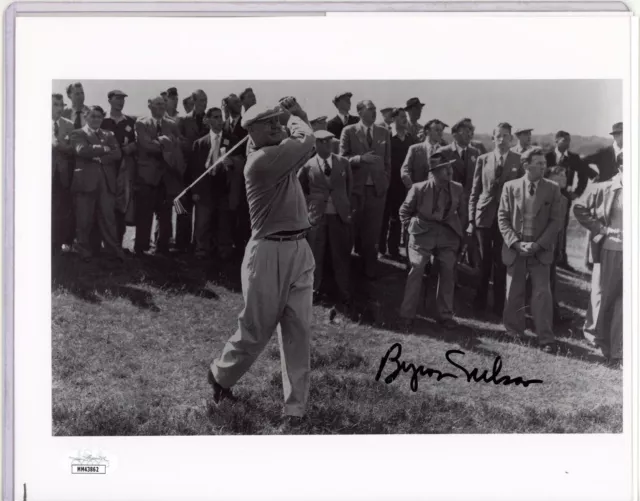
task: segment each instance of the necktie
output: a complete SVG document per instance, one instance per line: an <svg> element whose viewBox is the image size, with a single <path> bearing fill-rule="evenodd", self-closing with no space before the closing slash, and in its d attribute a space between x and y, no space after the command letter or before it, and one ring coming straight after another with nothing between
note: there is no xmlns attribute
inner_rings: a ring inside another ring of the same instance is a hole
<svg viewBox="0 0 640 501"><path fill-rule="evenodd" d="M217 160L219 156L220 142L220 135L215 133L214 137L214 141L212 145L213 157L214 164Z"/></svg>
<svg viewBox="0 0 640 501"><path fill-rule="evenodd" d="M496 177L499 181L502 177L503 169L504 165L503 164L504 160L502 155L500 155L499 158L499 163L496 169Z"/></svg>
<svg viewBox="0 0 640 501"><path fill-rule="evenodd" d="M59 133L59 126L57 121L55 122L54 123L54 134L56 138L58 137Z"/></svg>
<svg viewBox="0 0 640 501"><path fill-rule="evenodd" d="M558 160L558 165L563 165L565 158L565 154L566 153L562 152Z"/></svg>
<svg viewBox="0 0 640 501"><path fill-rule="evenodd" d="M373 142L371 131L371 128L367 128L367 132L366 135L369 149L370 147L371 149Z"/></svg>
<svg viewBox="0 0 640 501"><path fill-rule="evenodd" d="M530 182L529 185L529 194L532 198L535 194L535 184L532 182Z"/></svg>
<svg viewBox="0 0 640 501"><path fill-rule="evenodd" d="M346 116L343 118L343 122L345 126L348 125L348 116Z"/></svg>
<svg viewBox="0 0 640 501"><path fill-rule="evenodd" d="M463 148L462 151L461 155L461 159L464 165L466 166L466 148Z"/></svg>
<svg viewBox="0 0 640 501"><path fill-rule="evenodd" d="M161 136L162 134L162 128L160 120L156 121L156 131L158 136Z"/></svg>
<svg viewBox="0 0 640 501"><path fill-rule="evenodd" d="M326 159L324 159L324 173L326 176L330 176L331 174L331 167Z"/></svg>
<svg viewBox="0 0 640 501"><path fill-rule="evenodd" d="M76 117L74 123L74 128L77 129L78 129L82 128L81 111L77 111L76 113Z"/></svg>

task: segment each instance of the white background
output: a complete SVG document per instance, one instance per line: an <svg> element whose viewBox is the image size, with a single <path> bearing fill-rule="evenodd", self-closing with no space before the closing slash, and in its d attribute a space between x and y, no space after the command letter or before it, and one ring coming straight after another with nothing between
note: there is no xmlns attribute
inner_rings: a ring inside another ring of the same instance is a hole
<svg viewBox="0 0 640 501"><path fill-rule="evenodd" d="M625 363L625 429L623 434L576 436L529 435L447 436L62 438L51 437L50 236L50 187L49 118L52 79L347 79L619 78L624 80L625 145L630 145L630 92L631 18L622 16L511 17L419 15L397 17L367 16L331 18L229 19L19 18L17 23L15 213L16 480L17 499L26 481L29 501L146 500L347 500L549 500L612 501L629 499L631 484L630 363ZM70 475L69 452L80 449L103 450L119 466L106 475ZM631 315L625 314L625 346L630 346ZM625 293L625 313L631 312L631 294ZM629 189L624 194L624 208L632 207ZM625 259L632 257L629 238L625 242ZM631 290L631 274L625 274L625 292ZM630 234L630 218L625 216L625 235ZM528 55L534 47L536 58Z"/></svg>

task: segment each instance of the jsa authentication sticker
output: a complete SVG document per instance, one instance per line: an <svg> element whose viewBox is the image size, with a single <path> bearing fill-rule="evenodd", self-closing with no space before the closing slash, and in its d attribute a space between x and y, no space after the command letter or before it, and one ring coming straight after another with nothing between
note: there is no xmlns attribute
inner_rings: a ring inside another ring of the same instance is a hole
<svg viewBox="0 0 640 501"><path fill-rule="evenodd" d="M104 475L113 470L113 461L106 452L101 450L97 451L87 450L83 450L79 451L75 451L69 454L69 459L71 470L71 474L76 475Z"/></svg>

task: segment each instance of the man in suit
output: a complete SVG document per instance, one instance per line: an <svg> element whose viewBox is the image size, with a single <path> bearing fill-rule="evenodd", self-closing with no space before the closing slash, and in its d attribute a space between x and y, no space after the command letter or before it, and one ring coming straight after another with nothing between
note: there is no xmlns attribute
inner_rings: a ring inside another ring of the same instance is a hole
<svg viewBox="0 0 640 501"><path fill-rule="evenodd" d="M255 94L252 88L247 88L240 94L239 98L245 113L253 106L257 103Z"/></svg>
<svg viewBox="0 0 640 501"><path fill-rule="evenodd" d="M405 111L407 112L409 121L408 126L408 132L418 140L420 141L424 140L424 131L423 127L419 122L422 114L422 110L425 105L417 97L413 97L406 101Z"/></svg>
<svg viewBox="0 0 640 501"><path fill-rule="evenodd" d="M453 319L454 293L454 271L457 255L463 235L463 227L466 213L462 186L452 180L452 160L447 160L441 153L434 153L430 158L431 178L413 185L400 209L400 218L408 227L409 236L408 253L411 266L407 279L403 301L400 310L404 328L409 330L415 317L421 292L425 268L433 255L438 262L438 281L436 302L438 321L446 327L451 328L457 325Z"/></svg>
<svg viewBox="0 0 640 501"><path fill-rule="evenodd" d="M80 129L76 129L71 132L70 141L76 153L76 164L71 189L75 196L77 247L80 257L85 261L89 261L93 253L91 236L96 214L101 237L107 252L110 256L123 261L123 252L118 242L115 216L116 182L121 151L114 134L109 131L101 130L100 126L105 116L104 110L98 106L91 106L85 117L87 124Z"/></svg>
<svg viewBox="0 0 640 501"><path fill-rule="evenodd" d="M561 130L557 132L555 136L556 148L546 154L547 167L556 166L560 166L565 168L566 176L566 187L560 190L567 201L563 228L559 237L559 245L556 253L559 259L556 264L561 267L571 270L572 268L568 263L566 248L566 234L568 226L572 201L582 196L587 186L589 178L595 177L595 172L590 169L580 158L576 153L569 151L571 141L571 137L569 133ZM574 189L574 182L577 176L577 185Z"/></svg>
<svg viewBox="0 0 640 501"><path fill-rule="evenodd" d="M76 82L69 85L66 90L67 96L71 102L71 107L64 110L62 116L67 119L72 121L74 125L74 129L80 129L86 125L86 115L89 108L84 104L85 96L82 83Z"/></svg>
<svg viewBox="0 0 640 501"><path fill-rule="evenodd" d="M493 132L494 150L479 157L476 164L469 201L469 225L466 232L471 239L475 234L478 239L481 262L481 282L475 300L475 308L479 311L486 310L489 282L493 272L493 313L499 316L503 314L506 285L506 270L501 258L501 250L504 242L498 223L497 212L504 183L521 177L524 173L520 160L520 156L510 150L512 126L505 122L497 125Z"/></svg>
<svg viewBox="0 0 640 501"><path fill-rule="evenodd" d="M471 138L469 144L477 150L482 155L487 153L487 149L481 141L474 140L475 127L472 123L471 118L462 119L469 123L471 132Z"/></svg>
<svg viewBox="0 0 640 501"><path fill-rule="evenodd" d="M447 125L437 119L428 121L424 128L425 132L421 135L425 139L419 143L418 135L412 134L410 130L410 124L407 125L407 131L414 139L414 143L409 149L401 168L401 178L407 190L415 183L421 182L428 179L429 175L430 162L429 160L432 154L439 150L443 145L442 133Z"/></svg>
<svg viewBox="0 0 640 501"><path fill-rule="evenodd" d="M340 154L349 159L353 172L352 208L355 212L355 239L360 238L360 249L364 266L364 276L373 281L377 276L376 271L378 248L387 191L391 173L391 152L390 135L388 130L375 124L376 110L374 103L368 100L358 102L357 109L360 116L360 123L349 125L343 129L340 141Z"/></svg>
<svg viewBox="0 0 640 501"><path fill-rule="evenodd" d="M622 346L623 328L622 323L623 301L623 249L622 232L623 210L622 165L618 165L619 172L610 180L593 184L588 194L574 205L574 214L579 223L589 230L594 258L600 265L599 284L601 299L593 343L602 350L603 355L610 363L620 366L622 362Z"/></svg>
<svg viewBox="0 0 640 501"><path fill-rule="evenodd" d="M186 168L180 146L180 135L176 123L165 117L165 101L160 95L147 101L152 116L141 118L135 123L135 127L138 149L138 158L136 188L136 209L135 213L136 233L134 249L137 256L144 256L149 250L154 213L157 218L157 228L153 239L155 253L168 254L171 229L172 202L174 197L178 195L183 187L183 178Z"/></svg>
<svg viewBox="0 0 640 501"><path fill-rule="evenodd" d="M550 283L550 267L554 258L554 247L558 233L561 229L563 217L561 206L561 195L559 186L543 177L546 167L545 155L542 149L537 147L527 151L521 158L521 163L527 174L521 178L506 182L502 191L498 213L498 224L504 240L502 251L502 259L507 268L506 297L503 319L507 332L517 335L523 335L525 330L525 301L527 276L531 277L532 291L531 305L535 329L541 349L549 354L555 351L555 343L553 331L553 304Z"/></svg>
<svg viewBox="0 0 640 501"><path fill-rule="evenodd" d="M170 87L166 92L166 116L177 123L180 117L179 116L178 105L179 99L178 92L176 87Z"/></svg>
<svg viewBox="0 0 640 501"><path fill-rule="evenodd" d="M208 99L206 93L200 89L193 92L192 96L194 103L194 109L179 121L179 128L182 144L183 155L186 162L189 163L194 141L208 134L208 129L204 121L205 112L207 108ZM186 214L178 214L176 217L175 240L175 246L178 251L183 252L188 252L192 247L193 205L191 197L187 196L183 198L183 206L186 211ZM194 179L190 178L188 169L183 180L184 185L189 185Z"/></svg>
<svg viewBox="0 0 640 501"><path fill-rule="evenodd" d="M316 140L316 155L303 166L298 173L298 178L305 194L312 228L308 236L308 242L311 247L316 265L314 276L314 293L318 293L322 283L324 258L327 248L330 253L335 282L338 287L340 303L347 308L351 300L350 279L351 231L351 193L353 184L352 171L348 160L337 155L332 152L333 133L321 130L314 133Z"/></svg>
<svg viewBox="0 0 640 501"><path fill-rule="evenodd" d="M63 244L68 244L64 250L69 251L72 242L74 230L73 196L70 191L71 185L74 149L70 142L70 135L74 128L73 122L61 116L64 109L64 102L62 94L52 94L52 224L51 231L52 251L54 255L61 251Z"/></svg>
<svg viewBox="0 0 640 501"><path fill-rule="evenodd" d="M136 224L132 217L133 211L132 207L134 194L134 185L136 173L136 157L137 149L135 133L135 119L122 113L127 95L120 90L113 90L108 93L107 97L111 108L109 116L104 119L101 125L102 129L112 132L115 136L122 154L117 174L117 182L115 211L118 241L122 247L127 224L126 219L127 211L130 215L130 225Z"/></svg>
<svg viewBox="0 0 640 501"><path fill-rule="evenodd" d="M533 148L532 143L532 129L528 128L517 128L514 133L517 143L511 150L521 156L528 150Z"/></svg>
<svg viewBox="0 0 640 501"><path fill-rule="evenodd" d="M194 100L192 95L190 95L185 98L184 98L182 102L184 110L185 110L185 114L190 114L194 107Z"/></svg>
<svg viewBox="0 0 640 501"><path fill-rule="evenodd" d="M407 189L401 177L401 169L410 149L417 140L407 132L408 119L406 113L402 108L395 108L391 115L394 121L391 136L391 174L389 188L386 200L379 246L380 254L388 253L390 257L396 260L400 258L399 250L402 231L402 226L399 216L399 210L406 197Z"/></svg>
<svg viewBox="0 0 640 501"><path fill-rule="evenodd" d="M228 170L230 224L232 236L236 253L240 255L243 253L251 233L249 214L246 192L244 171L247 155L247 148L242 146L229 159L234 163ZM223 125L223 132L229 143L226 151L230 150L239 142L247 136L247 132L241 125L241 118L242 103L239 97L233 93L222 99L229 114Z"/></svg>
<svg viewBox="0 0 640 501"><path fill-rule="evenodd" d="M336 138L340 138L344 127L358 123L359 121L358 117L350 115L352 92L344 92L335 96L332 102L339 113L327 123L327 130L333 134Z"/></svg>
<svg viewBox="0 0 640 501"><path fill-rule="evenodd" d="M315 141L307 115L292 96L282 101L281 105L291 116L287 127L292 133L287 137L279 121L280 109L256 105L243 116L242 125L250 134L254 149L248 156L245 171L252 226L252 237L247 247L241 273L245 307L239 317L238 329L225 345L221 354L210 366L207 379L213 388L213 403L218 406L224 399L233 397L231 388L243 376L267 345L277 327L282 361L281 368L287 421L297 421L305 414L309 392L310 372L310 341L312 316L314 257L306 238L310 226L305 197L297 177L298 170L310 157Z"/></svg>
<svg viewBox="0 0 640 501"><path fill-rule="evenodd" d="M232 160L228 157L215 166L209 175L200 180L192 189L192 196L195 206L195 223L194 228L195 254L198 259L208 258L215 249L223 260L231 255L233 242L230 231L228 175L227 171L234 167ZM195 141L188 165L190 179L196 179L206 170L215 164L229 146L230 139L223 129L223 118L220 108L213 107L206 111L204 122L210 129L209 134Z"/></svg>
<svg viewBox="0 0 640 501"><path fill-rule="evenodd" d="M623 124L620 122L613 125L612 130L610 134L613 138L614 142L611 146L601 149L595 153L587 156L583 158L583 162L587 165L595 165L598 169L598 174L595 180L597 182L607 181L615 176L619 172L619 168L622 164L623 142Z"/></svg>
<svg viewBox="0 0 640 501"><path fill-rule="evenodd" d="M473 124L465 120L461 120L452 127L453 140L451 144L443 146L437 149L446 159L454 161L452 165L453 171L453 181L457 182L463 186L466 199L468 201L472 186L476 162L480 155L479 151L470 145L472 133ZM442 132L435 137L441 137ZM447 124L443 124L445 128Z"/></svg>

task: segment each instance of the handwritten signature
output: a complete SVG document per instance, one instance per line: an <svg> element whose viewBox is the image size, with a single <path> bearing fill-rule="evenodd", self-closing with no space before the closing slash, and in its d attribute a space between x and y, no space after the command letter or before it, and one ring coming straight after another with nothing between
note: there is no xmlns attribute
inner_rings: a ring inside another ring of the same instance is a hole
<svg viewBox="0 0 640 501"><path fill-rule="evenodd" d="M88 464L104 464L108 465L109 462L106 456L98 455L95 456L90 453L84 453L83 455L77 456L70 456L70 458L73 462L78 463L83 465Z"/></svg>
<svg viewBox="0 0 640 501"><path fill-rule="evenodd" d="M458 375L443 372L439 370L401 361L402 345L398 343L394 343L382 358L375 378L378 382L388 362L395 362L395 369L383 379L386 384L390 384L398 377L401 372L411 372L410 388L413 392L417 391L419 377L427 376L431 377L436 376L436 382L446 378L458 379ZM515 378L505 375L498 378L502 365L501 357L497 356L494 362L492 371L490 375L486 369L480 374L478 367L470 371L458 362L451 359L452 355L466 355L462 350L447 350L445 357L449 364L463 372L467 382L476 382L493 383L497 385L521 385L526 388L531 384L544 383L538 379L525 380L521 375Z"/></svg>

